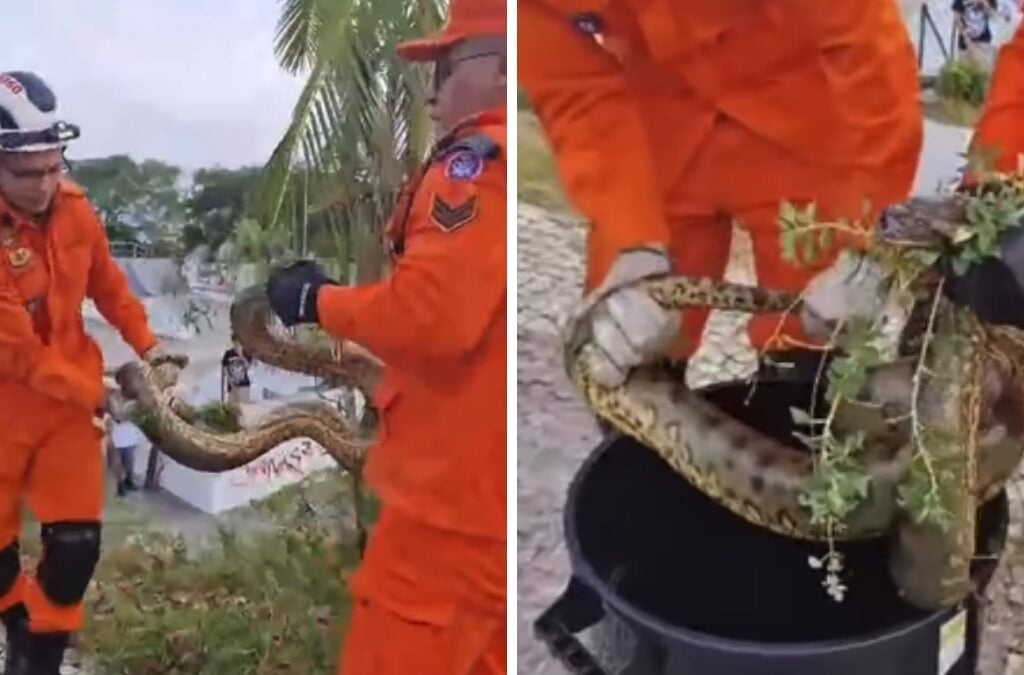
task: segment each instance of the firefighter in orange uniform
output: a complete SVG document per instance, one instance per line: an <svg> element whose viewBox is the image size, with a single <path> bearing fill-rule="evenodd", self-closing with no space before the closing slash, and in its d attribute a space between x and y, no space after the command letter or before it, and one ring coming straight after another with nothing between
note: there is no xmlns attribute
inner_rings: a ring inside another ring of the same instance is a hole
<svg viewBox="0 0 1024 675"><path fill-rule="evenodd" d="M992 169L1004 172L1014 172L1021 161L1019 156L1024 153L1024 77L1024 24L1020 25L1010 41L1001 47L996 62L989 91L981 116L977 122L971 142L971 149L980 153L982 159L986 157L993 161Z"/></svg>
<svg viewBox="0 0 1024 675"><path fill-rule="evenodd" d="M574 331L589 331L597 348L592 364L597 378L612 387L622 382L631 368L665 351L685 360L698 347L708 311L666 312L632 285L639 280L674 273L722 278L729 258L733 221L751 235L758 285L797 292L835 260L835 251L808 267L786 263L780 252L778 216L782 199L801 206L814 200L821 218L874 220L873 213L863 218L866 199L874 212L909 195L923 137L914 53L896 3L891 0L776 1L724 0L521 0L518 4L519 78L550 139L568 195L590 223L586 286L589 295L573 322ZM752 318L748 330L754 347L764 347L776 330L780 316L765 315ZM784 335L807 339L797 317L787 319Z"/></svg>
<svg viewBox="0 0 1024 675"><path fill-rule="evenodd" d="M7 633L6 675L57 675L71 632L81 628L84 613L82 599L99 557L104 487L102 408L105 400L102 353L83 328L82 300L90 298L138 354L154 365L173 358L163 352L149 327L144 307L132 294L126 278L110 254L104 228L82 189L63 177L63 148L80 133L76 127L57 120L55 95L37 75L25 72L0 73L0 429L4 429L0 450L0 611ZM20 569L18 542L23 498L41 525L43 557L34 575Z"/></svg>
<svg viewBox="0 0 1024 675"><path fill-rule="evenodd" d="M1002 46L997 57L987 98L970 143L969 153L978 165L968 166L961 181L960 191L984 190L985 172L1015 173L1024 166L1024 25L1020 25L1009 43ZM984 322L1024 327L1024 230L1014 227L1001 237L999 255L987 257L962 275L947 274L944 290L954 301L971 307Z"/></svg>
<svg viewBox="0 0 1024 675"><path fill-rule="evenodd" d="M373 397L381 419L381 441L369 454L367 478L382 500L382 513L370 539L365 559L351 583L356 604L339 671L345 675L484 675L506 673L506 120L505 103L506 5L504 0L454 0L448 25L436 36L398 46L406 60L434 63L432 115L442 135L419 173L411 180L397 206L387 232L393 254L391 275L377 283L347 288L327 279L313 263L303 262L273 273L267 285L271 306L286 325L315 322L332 334L362 345L384 361L388 372Z"/></svg>

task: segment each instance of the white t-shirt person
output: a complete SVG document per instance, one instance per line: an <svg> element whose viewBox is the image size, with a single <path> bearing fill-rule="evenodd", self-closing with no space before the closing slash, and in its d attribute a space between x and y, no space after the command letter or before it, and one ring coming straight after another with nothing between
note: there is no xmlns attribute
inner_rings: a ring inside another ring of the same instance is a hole
<svg viewBox="0 0 1024 675"><path fill-rule="evenodd" d="M140 444L143 439L141 432L135 424L129 421L119 421L115 418L111 428L111 442L114 447L119 450L132 448Z"/></svg>

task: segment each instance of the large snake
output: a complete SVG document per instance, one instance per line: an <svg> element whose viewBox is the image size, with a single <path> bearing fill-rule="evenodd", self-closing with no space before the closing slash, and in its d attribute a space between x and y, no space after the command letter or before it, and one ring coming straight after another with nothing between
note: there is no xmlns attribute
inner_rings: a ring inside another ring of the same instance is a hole
<svg viewBox="0 0 1024 675"><path fill-rule="evenodd" d="M160 451L186 467L205 472L223 472L245 465L291 439L308 438L319 444L343 468L356 473L361 466L366 453L374 441L373 433L355 429L337 408L324 401L301 401L282 405L253 426L234 433L220 434L205 430L186 421L187 406L170 396L167 385L176 378L161 375L161 369L180 367L180 363L155 367L143 362L129 362L117 370L116 379L122 395L147 412L143 431ZM369 355L328 346L301 344L277 335L271 327L274 321L263 286L253 286L239 293L231 307L231 329L247 354L270 366L322 378L333 386L347 386L362 392L368 404L381 373L382 366Z"/></svg>
<svg viewBox="0 0 1024 675"><path fill-rule="evenodd" d="M582 396L597 415L657 453L669 466L704 493L749 522L787 536L814 540L867 538L891 533L896 537L889 566L899 589L910 603L929 609L958 603L970 590L969 566L974 553L974 514L977 507L998 493L1019 462L1024 448L1020 330L982 326L969 311L941 300L938 313L945 321L955 323L966 340L956 358L929 359L926 365L931 373L917 394L921 421L937 425L962 441L963 449L954 465L955 485L942 485L952 493L952 526L947 530L929 522L917 523L901 507L897 492L906 479L913 452L910 425L887 424L886 419L909 415L915 359L901 359L875 369L867 388L865 404L850 404L845 412L843 426L868 432L868 444L862 460L871 479L869 493L844 521L845 528L837 532L812 523L810 511L800 503L814 472L814 456L774 439L722 411L700 393L690 389L674 370L656 364L635 369L622 387L606 388L596 381L589 370L589 341L569 338L566 344L566 368ZM703 278L673 277L643 283L649 295L665 309L676 310L698 307L754 313L790 312L799 308L799 296ZM887 212L886 239L891 245L928 247L950 239L956 226L966 222L961 197L945 198L916 198ZM988 396L982 396L985 382L994 383Z"/></svg>
<svg viewBox="0 0 1024 675"><path fill-rule="evenodd" d="M912 455L907 426L893 428L884 418L904 415L910 410L912 365L905 359L878 368L867 388L869 405L849 407L840 420L848 428L869 430L871 439L863 460L872 479L869 494L848 518L836 538L860 538L895 533L890 569L909 602L926 608L953 605L970 590L969 563L973 554L973 518L976 507L998 493L1019 462L1024 444L1020 365L1024 351L1018 331L981 326L969 312L942 303L942 316L960 323L971 340L959 358L929 364L941 377L929 378L919 394L922 417L965 439L964 461L958 464L951 530L909 520L896 499ZM598 415L651 448L694 486L750 522L788 536L822 541L831 535L814 525L800 500L815 469L812 455L776 440L726 414L683 382L673 370L654 366L637 369L622 388L606 389L593 380L587 368L586 344L567 346L567 367L581 394ZM323 403L286 404L255 426L234 434L214 434L186 423L157 371L142 363L129 363L117 373L124 393L150 412L153 423L146 431L163 452L182 464L203 471L223 471L246 464L290 438L307 437L319 442L343 467L358 468L372 439L352 430L336 410ZM372 392L382 368L371 357L302 344L275 335L263 287L253 287L240 293L231 308L232 333L251 357L273 366ZM675 277L645 283L650 296L667 309L699 307L755 313L792 312L799 304L798 296L713 280ZM896 246L930 246L946 238L965 217L957 200L918 199L889 210L889 240ZM983 396L982 381L996 380L995 392Z"/></svg>

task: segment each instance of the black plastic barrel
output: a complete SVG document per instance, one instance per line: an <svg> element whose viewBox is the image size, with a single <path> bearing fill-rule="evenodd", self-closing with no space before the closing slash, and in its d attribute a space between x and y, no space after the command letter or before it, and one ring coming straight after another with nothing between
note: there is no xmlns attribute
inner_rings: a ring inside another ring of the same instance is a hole
<svg viewBox="0 0 1024 675"><path fill-rule="evenodd" d="M603 443L581 467L570 488L563 521L573 574L564 593L535 623L536 634L573 674L603 675L973 675L977 656L974 604L928 613L901 602L886 566L887 541L883 538L837 545L845 555L847 594L842 604L830 599L821 585L823 571L809 568L808 556L821 556L825 545L780 536L747 523L696 490L652 452L631 439L619 437ZM721 387L709 395L716 403L781 439L788 435L788 406L806 404L805 386L762 383L750 409L742 406L747 387ZM979 556L972 573L979 588L987 585L1005 542L1008 514L1005 494L979 510ZM592 653L574 635L599 622L605 628Z"/></svg>

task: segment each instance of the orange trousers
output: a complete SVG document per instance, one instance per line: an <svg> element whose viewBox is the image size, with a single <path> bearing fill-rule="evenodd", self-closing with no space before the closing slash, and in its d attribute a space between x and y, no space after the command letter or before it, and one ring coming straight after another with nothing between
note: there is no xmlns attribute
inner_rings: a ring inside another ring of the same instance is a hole
<svg viewBox="0 0 1024 675"><path fill-rule="evenodd" d="M676 274L723 278L729 261L733 222L750 234L757 284L764 288L800 292L812 277L835 259L839 248L820 254L814 265L795 265L783 260L780 239L779 212L783 199L801 207L815 201L819 220L862 219L866 199L872 207L869 223L881 208L905 198L911 189L917 158L901 167L886 167L884 184L862 169L838 170L806 163L726 117L721 115L666 198L666 210L671 232L670 247ZM751 343L755 348L764 347L769 338L780 334L803 341L807 340L796 316L785 318L780 313L753 316L747 327ZM704 308L684 311L683 335L671 354L677 358L689 358L698 346L710 312ZM836 244L850 240L836 235Z"/></svg>
<svg viewBox="0 0 1024 675"><path fill-rule="evenodd" d="M386 507L373 531L364 561L350 583L356 604L339 663L338 675L506 675L505 542L472 537L431 527Z"/></svg>
<svg viewBox="0 0 1024 675"><path fill-rule="evenodd" d="M92 574L99 555L99 528L104 502L104 471L102 455L102 432L93 425L91 413L72 405L56 402L22 385L4 383L0 388L0 426L3 430L0 451L0 612L22 602L28 610L31 630L35 632L74 631L80 629L85 618L81 597ZM22 570L18 561L17 543L20 535L23 499L44 529L42 559L35 575Z"/></svg>
<svg viewBox="0 0 1024 675"><path fill-rule="evenodd" d="M491 675L506 675L506 634L504 617L482 615L470 610L455 613L447 625L414 621L368 600L359 600L356 605L338 671L339 675Z"/></svg>

